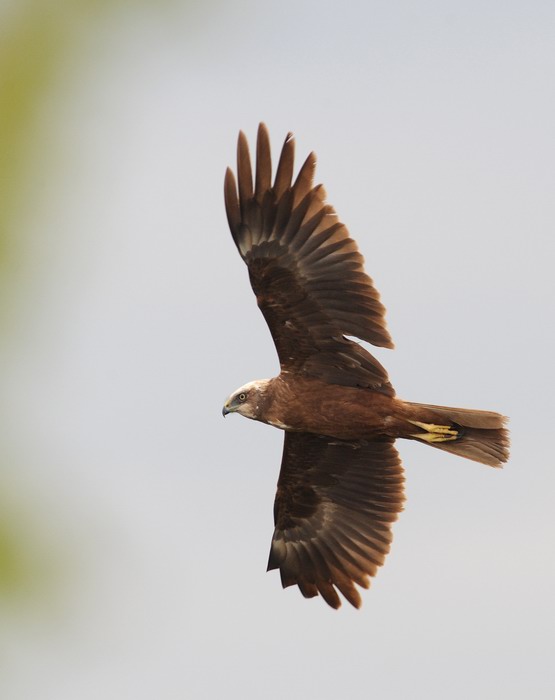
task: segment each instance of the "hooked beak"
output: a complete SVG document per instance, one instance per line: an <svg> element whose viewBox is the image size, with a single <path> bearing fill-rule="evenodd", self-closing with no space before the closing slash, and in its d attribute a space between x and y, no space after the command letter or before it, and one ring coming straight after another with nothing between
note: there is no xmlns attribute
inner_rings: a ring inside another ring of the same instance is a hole
<svg viewBox="0 0 555 700"><path fill-rule="evenodd" d="M232 412L228 407L229 406L228 402L226 402L223 407L222 410L222 414L225 419L225 417L226 415Z"/></svg>

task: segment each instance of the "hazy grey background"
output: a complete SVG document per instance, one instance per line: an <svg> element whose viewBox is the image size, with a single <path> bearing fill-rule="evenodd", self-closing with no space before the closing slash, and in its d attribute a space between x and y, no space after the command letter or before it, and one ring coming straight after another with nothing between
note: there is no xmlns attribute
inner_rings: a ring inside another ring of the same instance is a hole
<svg viewBox="0 0 555 700"><path fill-rule="evenodd" d="M0 688L6 700L236 698L555 698L555 530L553 272L555 125L555 9L552 2L291 2L149 3L145 1L76 12L79 3L59 3L69 42L35 108L26 147L24 190L6 238L16 242L3 282L2 437L2 504L15 583L0 598ZM492 470L413 443L398 445L407 469L407 500L388 561L365 596L362 610L331 611L320 599L305 601L296 590L281 591L278 573L265 574L282 440L279 431L237 417L221 418L222 400L241 383L277 373L275 350L226 226L222 193L224 168L234 162L237 131L244 128L253 143L259 119L267 122L276 151L289 129L297 134L298 160L314 149L320 157L316 176L359 245L386 305L396 351L377 351L401 397L426 402L498 410L511 416L512 459L504 470ZM9 2L2 11L6 37L19 9Z"/></svg>

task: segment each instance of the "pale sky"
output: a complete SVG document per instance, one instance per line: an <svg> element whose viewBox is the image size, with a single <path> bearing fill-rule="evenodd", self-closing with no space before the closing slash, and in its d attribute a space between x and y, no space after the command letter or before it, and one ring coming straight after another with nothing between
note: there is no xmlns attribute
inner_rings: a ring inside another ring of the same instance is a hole
<svg viewBox="0 0 555 700"><path fill-rule="evenodd" d="M555 698L555 539L553 427L555 160L555 7L552 2L264 2L252 0L193 8L176 4L143 10L129 9L90 23L38 116L43 135L41 157L57 166L32 180L33 204L25 218L28 288L2 375L14 464L10 480L33 508L44 551L64 561L46 612L9 611L0 631L3 695L7 700L239 698L272 700L351 697L506 700ZM277 572L265 573L273 522L272 509L283 436L275 429L235 416L221 419L222 401L240 384L278 372L276 351L227 228L222 195L224 168L235 164L236 133L243 128L253 145L259 120L267 122L275 154L289 129L297 135L297 165L313 149L318 154L317 179L360 247L385 306L396 350L372 350L385 365L400 397L421 402L495 410L510 416L513 456L504 470L494 470L411 442L398 443L407 476L407 507L395 526L392 552L356 611L346 603L335 613L320 599L304 600L296 588L282 591Z"/></svg>

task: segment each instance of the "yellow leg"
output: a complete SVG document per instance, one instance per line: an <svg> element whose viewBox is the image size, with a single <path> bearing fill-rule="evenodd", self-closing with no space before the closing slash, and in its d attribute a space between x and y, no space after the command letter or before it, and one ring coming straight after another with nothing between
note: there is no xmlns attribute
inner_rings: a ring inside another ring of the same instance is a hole
<svg viewBox="0 0 555 700"><path fill-rule="evenodd" d="M432 443L456 440L459 435L458 431L449 426L432 424L409 420L410 423L426 431L425 433L412 434L411 437L426 441Z"/></svg>

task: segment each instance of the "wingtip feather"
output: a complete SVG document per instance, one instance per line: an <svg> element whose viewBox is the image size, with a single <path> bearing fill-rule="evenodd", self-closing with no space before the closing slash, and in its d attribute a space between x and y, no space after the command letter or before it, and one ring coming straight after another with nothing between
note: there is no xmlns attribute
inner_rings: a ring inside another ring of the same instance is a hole
<svg viewBox="0 0 555 700"><path fill-rule="evenodd" d="M313 183L317 159L315 152L312 151L307 157L302 166L298 174L293 187L295 194L294 207L298 205L311 190L313 187Z"/></svg>
<svg viewBox="0 0 555 700"><path fill-rule="evenodd" d="M239 198L241 203L249 200L253 194L253 187L252 170L248 140L242 129L239 133L237 147L237 168L239 192Z"/></svg>
<svg viewBox="0 0 555 700"><path fill-rule="evenodd" d="M259 125L257 139L256 166L255 199L261 204L265 193L271 188L271 176L272 170L270 140L268 129L262 121Z"/></svg>
<svg viewBox="0 0 555 700"><path fill-rule="evenodd" d="M277 168L274 184L274 190L277 200L291 187L293 173L295 149L295 141L293 133L289 132L285 138Z"/></svg>
<svg viewBox="0 0 555 700"><path fill-rule="evenodd" d="M239 204L237 194L237 189L235 177L233 172L229 166L226 170L224 181L224 196L225 206L229 227L234 237L240 223L241 219Z"/></svg>

